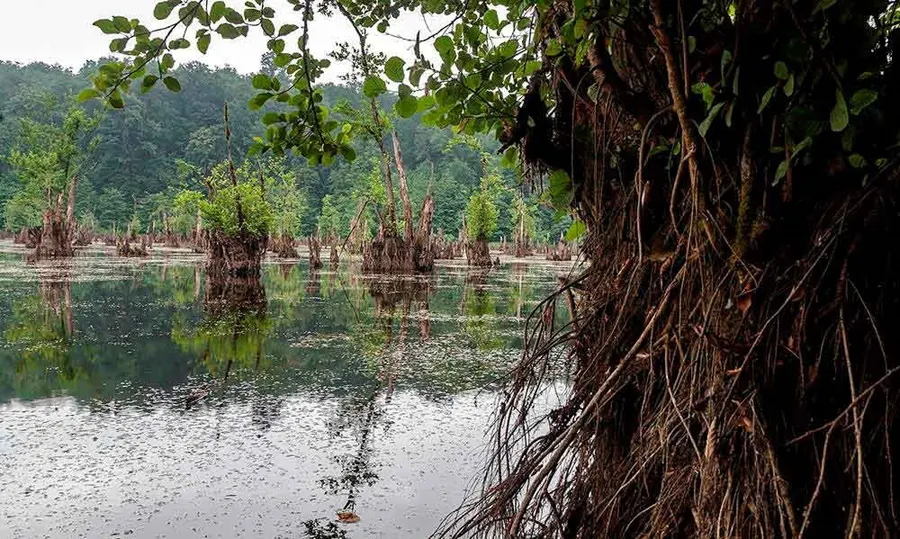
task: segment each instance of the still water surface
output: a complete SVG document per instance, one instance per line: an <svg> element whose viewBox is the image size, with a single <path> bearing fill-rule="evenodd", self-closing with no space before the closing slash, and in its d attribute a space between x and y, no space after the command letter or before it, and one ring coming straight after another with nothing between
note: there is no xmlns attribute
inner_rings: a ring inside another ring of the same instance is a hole
<svg viewBox="0 0 900 539"><path fill-rule="evenodd" d="M236 293L228 289L209 302L200 258L182 253L159 253L144 261L118 259L98 249L66 264L25 266L22 254L4 242L0 252L0 537L146 537L423 538L462 500L483 462L484 439L494 407L496 382L520 353L525 319L533 307L555 288L556 276L569 268L542 264L509 265L484 276L457 266L439 267L431 278L362 278L356 266L310 274L305 263L265 266L263 298L239 308L220 300ZM335 523L336 510L353 509L362 519L356 524Z"/></svg>

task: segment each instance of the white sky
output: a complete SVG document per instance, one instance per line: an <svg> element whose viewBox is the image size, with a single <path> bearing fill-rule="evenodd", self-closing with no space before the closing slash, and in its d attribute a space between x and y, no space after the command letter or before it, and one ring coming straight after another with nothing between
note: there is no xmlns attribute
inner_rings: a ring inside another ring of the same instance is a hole
<svg viewBox="0 0 900 539"><path fill-rule="evenodd" d="M152 30L156 22L151 13L158 0L0 0L3 5L3 15L0 19L0 60L27 63L39 61L51 64L57 64L77 70L85 61L110 54L108 47L111 36L105 35L92 24L95 20L119 15L139 19ZM258 71L260 57L266 50L266 40L259 28L251 28L250 37L229 41L214 38L207 55L203 55L194 49L177 51L177 61L198 60L214 66L230 65L244 74ZM338 42L349 41L355 44L356 37L350 25L339 16L328 20L318 15L310 28L311 35L310 48L313 54L321 58ZM410 62L412 57L412 43L378 34L373 30L370 40L373 50L399 56ZM392 27L392 31L412 39L420 29L423 35L429 33L420 15L404 14ZM297 15L284 7L289 5L279 1L270 4L280 14ZM337 66L326 74L325 80L335 80L344 68ZM242 12L243 0L228 0L227 4ZM299 36L299 29L287 40L289 45ZM436 29L440 23L432 23L431 28ZM302 25L298 17L292 23ZM431 47L423 45L423 52Z"/></svg>

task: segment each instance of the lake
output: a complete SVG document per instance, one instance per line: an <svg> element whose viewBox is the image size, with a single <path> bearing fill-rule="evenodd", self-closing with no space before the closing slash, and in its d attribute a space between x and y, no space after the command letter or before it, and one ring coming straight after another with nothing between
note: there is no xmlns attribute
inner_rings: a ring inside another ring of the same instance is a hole
<svg viewBox="0 0 900 539"><path fill-rule="evenodd" d="M530 311L557 287L557 274L570 272L569 265L509 263L489 273L471 272L459 264L440 265L430 277L363 277L356 264L310 273L305 261L267 265L252 304L231 305L227 298L243 295L232 289L209 291L204 276L202 255L158 250L148 259L116 259L108 249L94 248L65 263L25 265L23 251L5 241L0 245L0 538L66 537L211 537L426 538L478 483L499 382L521 353L525 321ZM359 523L338 523L335 512L347 508L360 516ZM561 301L555 316L564 324L565 308Z"/></svg>

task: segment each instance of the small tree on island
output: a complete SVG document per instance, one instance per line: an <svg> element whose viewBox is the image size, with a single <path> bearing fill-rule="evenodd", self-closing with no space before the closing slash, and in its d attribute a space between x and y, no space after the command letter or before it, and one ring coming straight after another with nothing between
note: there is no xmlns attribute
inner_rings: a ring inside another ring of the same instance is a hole
<svg viewBox="0 0 900 539"><path fill-rule="evenodd" d="M485 175L482 180L480 188L470 196L466 209L466 230L468 239L467 252L469 266L488 267L492 265L488 243L497 230L499 213L494 202L494 194L501 179L495 175Z"/></svg>

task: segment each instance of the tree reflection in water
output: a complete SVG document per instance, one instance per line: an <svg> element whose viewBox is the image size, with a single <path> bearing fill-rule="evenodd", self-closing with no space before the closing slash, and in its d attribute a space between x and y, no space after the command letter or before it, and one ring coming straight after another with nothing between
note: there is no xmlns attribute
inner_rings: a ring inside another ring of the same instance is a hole
<svg viewBox="0 0 900 539"><path fill-rule="evenodd" d="M348 511L355 514L357 500L363 487L372 487L379 479L373 446L378 431L386 433L391 425L387 414L398 375L404 363L410 324L410 314L414 305L418 306L420 333L424 339L430 334L430 324L427 309L431 286L427 280L415 279L371 280L368 289L374 303L374 332L364 327L358 328L360 334L365 334L370 343L362 348L370 368L368 390L346 400L338 410L336 419L330 423L332 437L339 438L348 433L356 442L354 453L335 456L335 460L341 469L339 475L326 477L320 480L321 487L330 495L345 494L346 502L339 512ZM346 531L332 522L327 524L320 519L306 521L304 525L308 537L317 538L347 537ZM399 317L399 331L394 330Z"/></svg>
<svg viewBox="0 0 900 539"><path fill-rule="evenodd" d="M229 277L207 278L204 300L204 315L200 322L192 327L186 323L183 316L176 316L173 320L172 339L182 350L199 354L201 362L213 376L213 380L193 389L184 402L188 408L205 398L215 389L225 387L232 368L235 364L245 368L259 369L264 355L263 346L272 326L267 315L266 291L258 277ZM270 424L264 417L271 416L271 412L260 413L260 424Z"/></svg>

